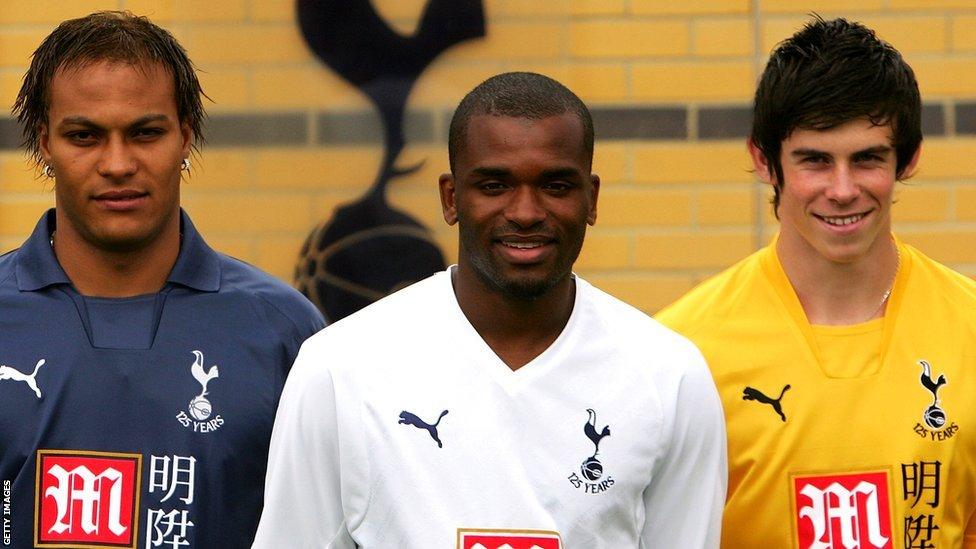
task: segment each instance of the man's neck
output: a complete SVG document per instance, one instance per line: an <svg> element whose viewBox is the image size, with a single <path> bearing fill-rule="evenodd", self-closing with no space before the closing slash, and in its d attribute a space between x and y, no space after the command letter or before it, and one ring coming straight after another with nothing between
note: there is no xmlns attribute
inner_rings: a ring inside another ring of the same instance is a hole
<svg viewBox="0 0 976 549"><path fill-rule="evenodd" d="M576 284L570 275L544 294L534 299L521 299L505 295L496 289L490 287L473 273L458 273L459 267L452 270L452 282L460 308L474 328L499 358L513 370L517 370L537 357L554 342L565 327L572 313L575 300Z"/></svg>
<svg viewBox="0 0 976 549"><path fill-rule="evenodd" d="M809 322L814 325L853 325L883 317L899 265L900 260L896 246L890 238L882 237L874 243L868 253L854 261L841 263L829 260L811 249L799 251L781 238L777 242L777 251L780 262L799 299Z"/></svg>
<svg viewBox="0 0 976 549"><path fill-rule="evenodd" d="M180 247L180 236L178 227L156 239L149 245L134 251L118 252L103 249L92 245L72 231L59 231L54 234L53 245L59 263L77 291L83 295L93 297L130 297L158 292L164 284L177 259Z"/></svg>

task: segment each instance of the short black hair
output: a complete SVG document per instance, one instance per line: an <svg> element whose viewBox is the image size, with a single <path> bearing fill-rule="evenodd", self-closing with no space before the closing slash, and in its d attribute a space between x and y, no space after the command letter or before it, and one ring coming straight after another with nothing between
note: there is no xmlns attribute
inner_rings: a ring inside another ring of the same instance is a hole
<svg viewBox="0 0 976 549"><path fill-rule="evenodd" d="M781 159L782 142L798 129L826 130L860 118L866 118L876 125L891 124L896 155L896 176L900 179L921 144L921 99L915 75L898 51L862 24L840 18L827 21L815 15L804 28L777 46L766 65L755 94L751 139L773 169L775 177L773 205L775 213L779 203L783 174Z"/></svg>
<svg viewBox="0 0 976 549"><path fill-rule="evenodd" d="M469 119L474 116L481 115L502 116L532 119L539 119L571 113L577 116L582 126L584 151L591 163L594 149L594 132L591 114L583 101L569 89L552 78L540 74L528 72L508 72L491 77L474 88L462 99L454 113L450 124L448 146L450 167L453 173L457 157L465 146Z"/></svg>
<svg viewBox="0 0 976 549"><path fill-rule="evenodd" d="M124 11L101 11L83 17L62 22L40 45L35 51L12 110L21 126L23 146L38 165L42 161L39 148L41 127L48 122L51 82L58 71L102 61L122 62L134 65L160 63L173 77L177 112L181 123L186 123L191 130L194 149L204 142L203 125L206 115L202 101L204 95L196 74L196 70L184 49L169 32L154 24L147 18Z"/></svg>

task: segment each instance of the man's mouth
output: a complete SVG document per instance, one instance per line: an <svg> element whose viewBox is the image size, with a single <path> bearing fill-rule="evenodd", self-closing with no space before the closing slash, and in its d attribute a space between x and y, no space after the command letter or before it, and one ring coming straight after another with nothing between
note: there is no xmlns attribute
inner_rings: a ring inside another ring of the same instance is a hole
<svg viewBox="0 0 976 549"><path fill-rule="evenodd" d="M858 214L843 216L824 216L818 215L817 217L830 225L839 226L846 226L857 222L866 217L867 213L860 213Z"/></svg>
<svg viewBox="0 0 976 549"><path fill-rule="evenodd" d="M512 241L502 240L501 243L505 246L518 249L531 249L540 247L544 245L544 242L538 241L527 242L525 241Z"/></svg>
<svg viewBox="0 0 976 549"><path fill-rule="evenodd" d="M505 260L514 264L530 265L538 263L553 252L554 239L545 235L514 235L508 234L495 239L498 251Z"/></svg>
<svg viewBox="0 0 976 549"><path fill-rule="evenodd" d="M113 190L104 192L95 196L94 201L102 207L110 211L123 212L129 212L134 211L144 206L148 199L149 193L142 191L127 189Z"/></svg>
<svg viewBox="0 0 976 549"><path fill-rule="evenodd" d="M140 198L147 195L149 193L133 190L114 190L112 191L108 191L100 194L95 197L96 200L107 200L111 201L124 200L130 200Z"/></svg>

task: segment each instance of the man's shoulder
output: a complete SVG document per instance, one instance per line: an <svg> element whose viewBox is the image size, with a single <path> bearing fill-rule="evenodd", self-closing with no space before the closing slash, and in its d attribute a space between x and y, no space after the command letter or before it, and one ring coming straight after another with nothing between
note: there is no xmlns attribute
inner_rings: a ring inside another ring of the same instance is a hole
<svg viewBox="0 0 976 549"><path fill-rule="evenodd" d="M14 284L15 277L14 276L17 259L20 248L5 252L0 255L0 291L4 291L5 288Z"/></svg>
<svg viewBox="0 0 976 549"><path fill-rule="evenodd" d="M614 338L622 345L632 348L641 349L658 356L670 353L682 354L690 352L697 353L690 341L685 337L637 308L589 284L578 278L580 288L584 293L584 298L594 317L590 322L598 322L602 328L598 331Z"/></svg>
<svg viewBox="0 0 976 549"><path fill-rule="evenodd" d="M655 315L655 319L667 326L687 335L690 331L697 331L721 322L756 282L762 280L762 259L763 249L745 258L734 265L705 280L674 302L663 309Z"/></svg>
<svg viewBox="0 0 976 549"><path fill-rule="evenodd" d="M447 272L441 272L397 291L332 324L325 330L311 339L309 343L313 348L327 343L330 347L339 346L359 346L361 342L370 341L375 342L382 341L384 346L391 341L418 338L437 329L437 319L442 318L447 298L453 299Z"/></svg>
<svg viewBox="0 0 976 549"><path fill-rule="evenodd" d="M5 299L23 297L32 297L35 292L20 292L17 272L19 263L23 248L18 248L6 252L0 255L0 299Z"/></svg>
<svg viewBox="0 0 976 549"><path fill-rule="evenodd" d="M262 306L271 307L301 326L311 323L316 326L324 323L321 314L309 300L295 289L273 276L248 263L223 254L218 253L221 270L221 281L219 293L236 295L248 300L254 300Z"/></svg>
<svg viewBox="0 0 976 549"><path fill-rule="evenodd" d="M948 301L964 308L976 308L976 281L969 277L933 259L910 245L902 245L905 252L911 255L912 263L911 279L916 290L938 292Z"/></svg>

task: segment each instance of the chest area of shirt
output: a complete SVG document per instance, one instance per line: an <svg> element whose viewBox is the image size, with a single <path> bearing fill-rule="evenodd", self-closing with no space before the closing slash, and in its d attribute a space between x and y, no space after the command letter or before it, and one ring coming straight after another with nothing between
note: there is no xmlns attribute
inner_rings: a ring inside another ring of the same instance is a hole
<svg viewBox="0 0 976 549"><path fill-rule="evenodd" d="M570 524L588 524L594 527L620 516L631 516L652 476L652 470L663 452L663 418L654 405L586 389L556 401L553 394L525 392L513 397L497 388L485 387L480 391L468 388L455 391L405 391L399 394L365 399L340 429L362 440L369 471L370 508L379 510L414 497L418 492L438 499L437 505L398 509L397 521L432 520L436 523L475 527L496 524L518 527L550 529L566 534Z"/></svg>
<svg viewBox="0 0 976 549"><path fill-rule="evenodd" d="M7 472L21 471L39 449L68 450L141 454L143 460L186 457L208 463L228 459L233 449L266 445L270 435L276 403L285 376L271 354L233 341L179 341L148 351L121 351L69 345L65 342L28 346L6 345L0 373L0 435L6 447L0 463Z"/></svg>
<svg viewBox="0 0 976 549"><path fill-rule="evenodd" d="M803 434L795 442L816 441L818 445L835 443L847 447L890 445L891 441L903 438L913 447L916 442L935 447L955 445L953 439L961 433L970 432L963 440L973 443L976 426L976 407L969 396L976 392L976 357L960 354L950 345L940 348L916 346L891 345L877 373L853 377L828 377L813 359L800 354L750 353L748 357L725 360L712 369L725 408L731 440L752 440L766 437L781 438L785 433Z"/></svg>
<svg viewBox="0 0 976 549"><path fill-rule="evenodd" d="M957 540L975 504L970 486L976 474L976 406L969 397L976 389L976 359L958 352L958 347L943 342L942 346L909 344L893 345L882 368L874 375L851 378L827 378L809 361L751 353L751 363L719 371L716 377L725 408L729 435L730 500L748 516L748 508L763 500L778 509L780 524L792 524L793 542L801 546L846 547L901 547L937 547L939 540Z"/></svg>
<svg viewBox="0 0 976 549"><path fill-rule="evenodd" d="M210 505L246 505L249 514L257 508L276 401L281 388L264 356L235 349L231 352L212 342L191 342L148 352L109 351L94 349L71 351L59 347L20 349L7 365L19 373L0 378L0 479L10 487L17 539L30 535L26 522L45 543L146 543L192 540L212 524L204 518ZM239 477L227 483L227 475Z"/></svg>

